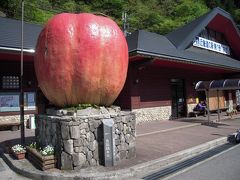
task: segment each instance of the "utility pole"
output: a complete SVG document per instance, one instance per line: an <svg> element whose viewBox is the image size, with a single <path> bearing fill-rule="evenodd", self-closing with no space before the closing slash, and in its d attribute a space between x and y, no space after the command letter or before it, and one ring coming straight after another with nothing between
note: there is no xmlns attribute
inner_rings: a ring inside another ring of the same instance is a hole
<svg viewBox="0 0 240 180"><path fill-rule="evenodd" d="M21 7L21 17L22 15L21 20L21 67L20 74L21 72L20 77L20 116L21 132L21 144L24 145L25 145L25 134L24 117L24 100L23 83L23 49L24 27L24 0L22 0Z"/></svg>

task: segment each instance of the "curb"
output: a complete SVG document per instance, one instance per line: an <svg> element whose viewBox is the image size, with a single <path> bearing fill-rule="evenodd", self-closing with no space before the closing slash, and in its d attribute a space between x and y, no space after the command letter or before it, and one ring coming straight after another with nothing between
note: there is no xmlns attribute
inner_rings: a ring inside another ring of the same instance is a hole
<svg viewBox="0 0 240 180"><path fill-rule="evenodd" d="M100 167L95 167L84 169L79 170L78 172L74 171L64 171L58 170L61 172L53 172L41 171L35 168L26 160L14 160L7 154L1 153L0 149L0 153L3 159L8 165L12 170L20 174L29 178L40 180L53 180L58 179L62 180L71 179L82 179L86 180L95 179L127 179L125 178L132 179L138 179L154 172L158 171L163 168L170 165L197 155L215 147L219 146L228 142L227 137L223 137L211 141L188 149L157 159L136 165L132 166L132 167L119 170L111 171L107 171L104 167L98 166Z"/></svg>

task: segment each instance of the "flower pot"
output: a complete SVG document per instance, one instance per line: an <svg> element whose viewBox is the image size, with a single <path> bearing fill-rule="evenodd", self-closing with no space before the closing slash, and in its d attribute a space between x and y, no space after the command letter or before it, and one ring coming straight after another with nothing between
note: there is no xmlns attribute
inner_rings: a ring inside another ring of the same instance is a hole
<svg viewBox="0 0 240 180"><path fill-rule="evenodd" d="M56 167L56 159L54 155L43 156L42 154L35 149L34 148L26 147L28 157L27 155L27 157L30 162L37 168L41 170L46 170L51 169Z"/></svg>
<svg viewBox="0 0 240 180"><path fill-rule="evenodd" d="M12 152L13 156L17 159L20 160L25 158L25 154L27 153L23 152Z"/></svg>

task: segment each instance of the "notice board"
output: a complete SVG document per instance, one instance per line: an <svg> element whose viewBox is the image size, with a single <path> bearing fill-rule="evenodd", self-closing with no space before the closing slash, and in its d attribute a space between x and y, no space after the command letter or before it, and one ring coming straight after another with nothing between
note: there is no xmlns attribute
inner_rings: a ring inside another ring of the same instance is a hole
<svg viewBox="0 0 240 180"><path fill-rule="evenodd" d="M209 109L210 111L214 111L218 109L218 101L217 94L217 90L212 90L210 91L209 92ZM226 108L225 104L226 98L225 100L224 92L220 90L219 91L219 109L224 109Z"/></svg>

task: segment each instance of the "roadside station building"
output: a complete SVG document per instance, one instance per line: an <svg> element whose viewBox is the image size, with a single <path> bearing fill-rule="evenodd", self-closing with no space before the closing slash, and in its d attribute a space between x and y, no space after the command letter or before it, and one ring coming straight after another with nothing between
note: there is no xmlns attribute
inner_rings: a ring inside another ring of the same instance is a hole
<svg viewBox="0 0 240 180"><path fill-rule="evenodd" d="M205 100L205 92L195 92L195 85L199 81L239 78L240 66L240 34L238 29L230 14L219 8L215 8L206 14L184 26L164 36L142 30L138 30L127 37L129 49L129 67L127 79L124 88L115 103L125 109L136 112L138 122L153 120L166 120L188 116L195 106L197 102L196 98ZM19 115L19 106L20 56L21 42L20 21L0 17L0 122L4 119L16 119ZM42 111L43 97L36 96L39 91L33 65L36 41L41 30L42 26L34 24L25 23L24 30L24 83L23 85L25 93L25 114L33 114ZM230 102L235 104L235 91L219 91L221 108L225 109ZM211 90L210 97L211 110L216 110L216 93Z"/></svg>
<svg viewBox="0 0 240 180"><path fill-rule="evenodd" d="M237 78L240 71L240 33L230 14L219 8L216 8L211 11L186 25L164 36L158 34L140 30L133 33L127 37L129 48L129 69L126 83L124 89L119 97L118 101L122 108L130 109L137 113L137 122L152 120L171 119L185 117L191 112L196 105L196 100L197 96L201 100L205 100L205 92L195 92L195 86L198 81L216 80L230 78ZM223 109L227 108L228 103L235 102L235 91L219 91L220 101L220 107ZM210 91L210 110L217 110L217 99L215 91Z"/></svg>
<svg viewBox="0 0 240 180"><path fill-rule="evenodd" d="M15 124L19 123L20 115L19 99L20 91L20 84L21 62L21 21L0 17L0 125L11 124ZM24 23L24 44L23 48L24 56L23 78L24 82L23 83L25 111L25 119L29 119L29 114L34 114L38 112L36 101L37 83L33 64L35 48L38 36L43 26L28 23Z"/></svg>

